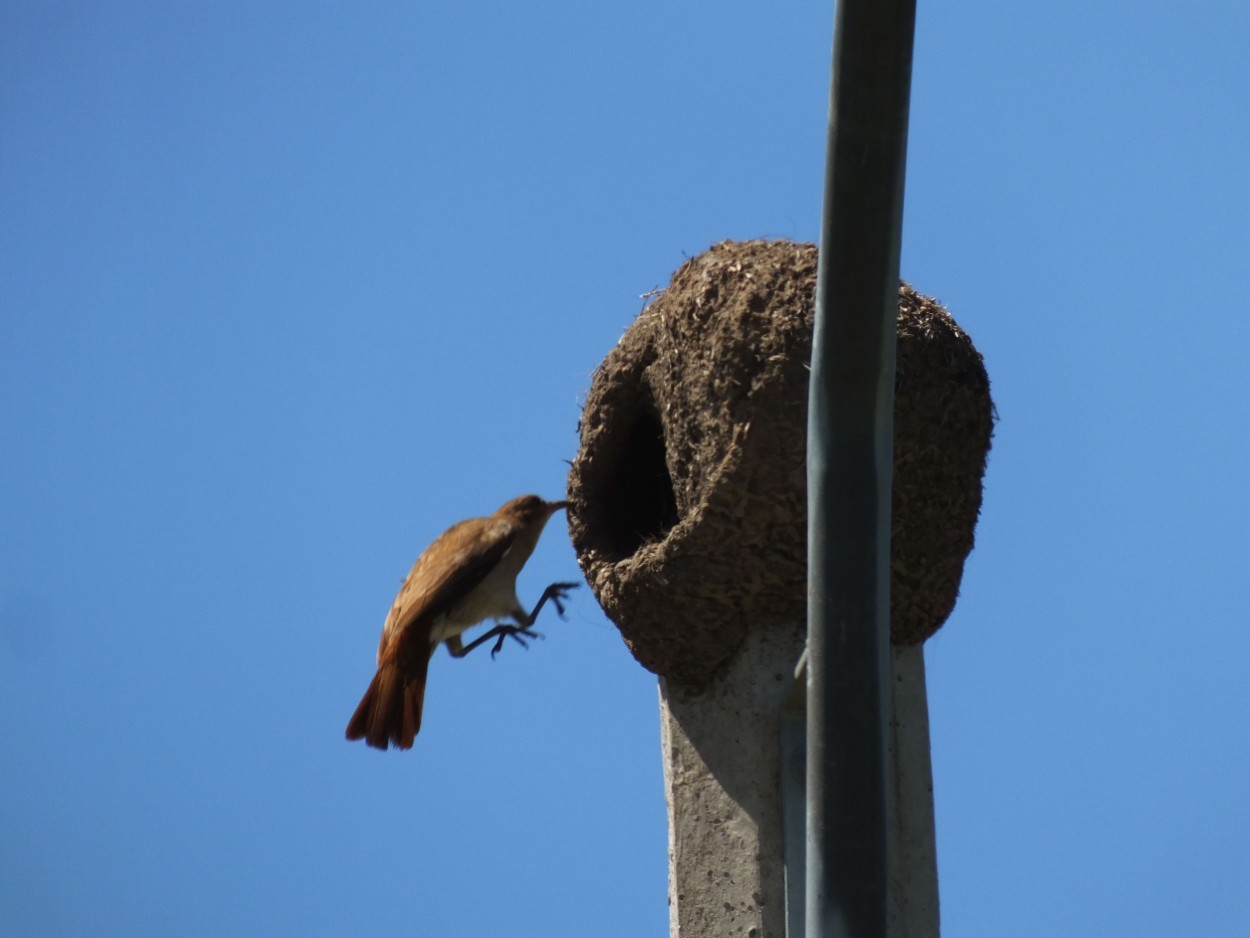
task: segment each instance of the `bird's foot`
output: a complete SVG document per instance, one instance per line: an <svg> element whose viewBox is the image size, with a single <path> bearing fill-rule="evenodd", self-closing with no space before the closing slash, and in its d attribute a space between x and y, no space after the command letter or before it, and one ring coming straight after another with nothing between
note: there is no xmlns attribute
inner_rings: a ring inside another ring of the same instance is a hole
<svg viewBox="0 0 1250 938"><path fill-rule="evenodd" d="M565 608L564 603L569 600L568 593L571 589L578 588L581 584L577 582L562 582L551 584L547 589L545 593L545 597L550 599L556 606L558 615L563 619L565 616Z"/></svg>
<svg viewBox="0 0 1250 938"><path fill-rule="evenodd" d="M497 626L498 637L491 651L492 660L503 646L506 638L511 637L524 648L528 649L527 639L543 639L544 636L528 627L510 626Z"/></svg>

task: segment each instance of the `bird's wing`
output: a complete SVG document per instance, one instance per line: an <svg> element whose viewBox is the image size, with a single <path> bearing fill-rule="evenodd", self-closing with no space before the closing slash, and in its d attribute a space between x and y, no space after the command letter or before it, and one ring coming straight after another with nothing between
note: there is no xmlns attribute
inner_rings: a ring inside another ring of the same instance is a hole
<svg viewBox="0 0 1250 938"><path fill-rule="evenodd" d="M490 517L465 520L454 525L436 539L417 560L396 597L383 629L378 655L380 662L389 645L422 623L429 622L440 613L448 610L478 585L500 561L515 539L517 530L507 521Z"/></svg>

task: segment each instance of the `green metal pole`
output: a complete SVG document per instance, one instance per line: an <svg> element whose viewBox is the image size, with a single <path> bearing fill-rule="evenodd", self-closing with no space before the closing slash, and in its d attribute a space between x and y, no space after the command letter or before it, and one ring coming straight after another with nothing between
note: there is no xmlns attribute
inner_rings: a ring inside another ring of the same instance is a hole
<svg viewBox="0 0 1250 938"><path fill-rule="evenodd" d="M840 0L836 14L826 176L817 288L808 427L809 591L809 638L806 933L809 938L878 938L887 934L890 773L888 758L890 709L889 598L893 428L893 396L899 263L915 0Z"/></svg>

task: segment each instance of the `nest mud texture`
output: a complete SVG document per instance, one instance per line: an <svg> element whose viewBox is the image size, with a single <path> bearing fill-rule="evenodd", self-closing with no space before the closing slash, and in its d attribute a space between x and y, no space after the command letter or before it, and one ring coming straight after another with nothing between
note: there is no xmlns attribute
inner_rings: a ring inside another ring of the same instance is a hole
<svg viewBox="0 0 1250 938"><path fill-rule="evenodd" d="M811 244L754 241L721 243L681 266L667 289L639 316L595 373L580 423L581 444L568 484L570 530L581 567L594 593L639 662L661 676L694 690L701 689L740 646L748 629L806 619L806 516L805 437L817 251ZM985 365L969 339L938 304L901 283L898 326L892 548L892 640L903 645L922 642L940 627L953 609L981 503L981 482L994 421Z"/></svg>

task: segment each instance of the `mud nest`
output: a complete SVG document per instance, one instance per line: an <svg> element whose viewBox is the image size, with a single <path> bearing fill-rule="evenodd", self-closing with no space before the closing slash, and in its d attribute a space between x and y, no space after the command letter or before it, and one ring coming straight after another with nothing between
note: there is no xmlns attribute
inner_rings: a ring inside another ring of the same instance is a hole
<svg viewBox="0 0 1250 938"><path fill-rule="evenodd" d="M580 422L581 447L569 474L569 530L588 583L641 665L691 689L700 689L740 646L748 629L801 621L806 617L806 515L805 436L817 253L813 245L756 241L721 243L681 266L667 289L639 316L595 373ZM939 629L953 608L982 500L982 481L994 420L985 365L968 337L938 303L900 283L896 386L892 550L892 640L899 644L921 643Z"/></svg>

